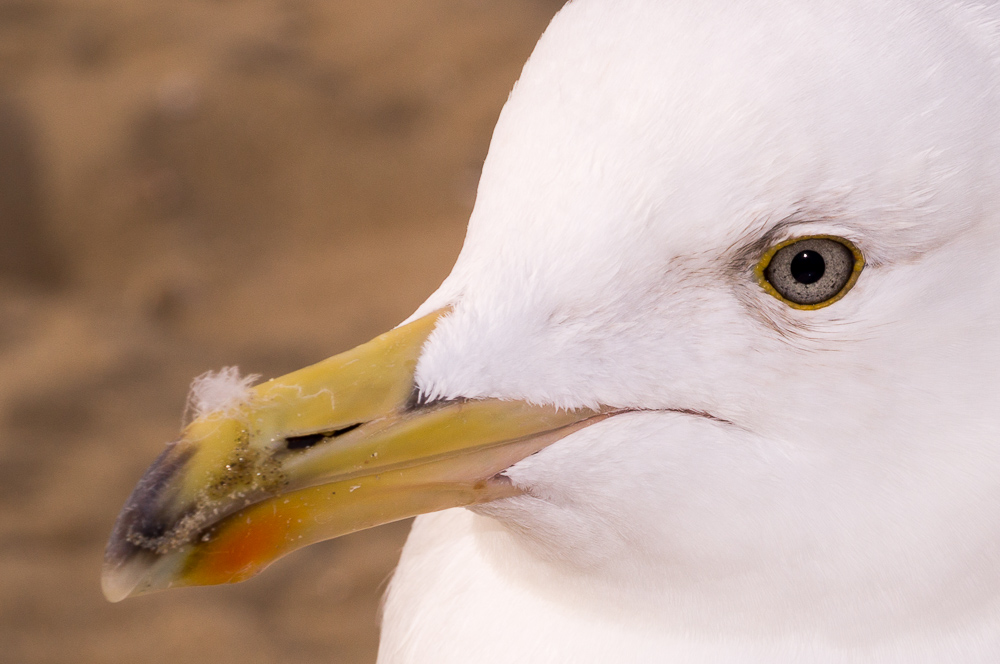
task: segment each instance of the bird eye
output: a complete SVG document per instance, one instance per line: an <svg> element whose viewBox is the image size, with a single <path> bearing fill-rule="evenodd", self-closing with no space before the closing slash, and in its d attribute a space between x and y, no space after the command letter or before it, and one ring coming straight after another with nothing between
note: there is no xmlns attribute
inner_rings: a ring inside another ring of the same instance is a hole
<svg viewBox="0 0 1000 664"><path fill-rule="evenodd" d="M769 293L795 309L818 309L829 305L840 299L853 287L865 264L863 255L850 241L833 236L811 236L782 242L765 252L756 269L756 275L762 287Z"/></svg>

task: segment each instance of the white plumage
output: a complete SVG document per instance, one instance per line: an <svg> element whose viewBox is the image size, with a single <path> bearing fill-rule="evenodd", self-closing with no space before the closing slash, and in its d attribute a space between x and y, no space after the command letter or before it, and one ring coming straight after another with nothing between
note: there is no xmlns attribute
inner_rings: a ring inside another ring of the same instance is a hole
<svg viewBox="0 0 1000 664"><path fill-rule="evenodd" d="M387 597L380 662L1000 662L1000 127L998 5L914 0L804 2L691 0L573 0L560 12L541 40L499 119L463 250L451 276L413 317L452 305L425 347L417 372L421 389L436 397L504 397L565 406L612 406L638 409L581 430L506 471L528 495L418 518ZM868 262L855 288L839 303L814 311L792 309L763 290L752 273L764 249L786 239L819 233L848 238Z"/></svg>

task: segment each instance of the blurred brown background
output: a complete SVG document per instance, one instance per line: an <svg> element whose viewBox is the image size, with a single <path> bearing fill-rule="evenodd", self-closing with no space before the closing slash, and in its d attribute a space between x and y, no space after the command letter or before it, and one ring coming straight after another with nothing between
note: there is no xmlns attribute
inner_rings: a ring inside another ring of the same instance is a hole
<svg viewBox="0 0 1000 664"><path fill-rule="evenodd" d="M561 0L0 0L0 662L372 662L376 653L378 600L409 527L398 523L307 548L239 586L181 590L110 604L102 600L98 580L104 544L118 510L144 468L179 428L189 380L205 370L235 364L269 378L361 343L405 318L443 280L459 250L493 124L523 62Z"/></svg>

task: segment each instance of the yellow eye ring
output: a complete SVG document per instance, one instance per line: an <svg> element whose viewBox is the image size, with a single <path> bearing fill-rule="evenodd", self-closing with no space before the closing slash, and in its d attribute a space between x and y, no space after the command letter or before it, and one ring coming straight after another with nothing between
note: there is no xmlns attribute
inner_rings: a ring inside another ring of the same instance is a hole
<svg viewBox="0 0 1000 664"><path fill-rule="evenodd" d="M793 308L801 310L814 310L826 307L840 300L853 287L865 266L864 256L853 243L843 238L830 235L811 235L788 240L771 247L763 254L754 271L759 284L769 294Z"/></svg>

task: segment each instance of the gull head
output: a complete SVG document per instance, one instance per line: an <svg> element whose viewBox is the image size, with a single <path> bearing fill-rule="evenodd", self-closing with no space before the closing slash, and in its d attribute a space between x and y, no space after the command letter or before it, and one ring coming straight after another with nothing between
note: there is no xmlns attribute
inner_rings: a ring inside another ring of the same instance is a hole
<svg viewBox="0 0 1000 664"><path fill-rule="evenodd" d="M125 507L108 548L104 590L113 599L171 586L239 581L298 546L382 522L457 505L470 505L508 544L496 565L513 564L537 587L586 594L613 606L638 607L680 631L773 630L856 639L963 623L972 615L996 617L1000 582L1000 388L1000 51L995 10L958 2L686 2L573 0L559 13L535 50L499 119L461 254L451 275L406 324L358 349L253 388L240 382L240 398L221 411L202 412L150 470Z"/></svg>

